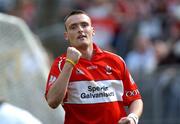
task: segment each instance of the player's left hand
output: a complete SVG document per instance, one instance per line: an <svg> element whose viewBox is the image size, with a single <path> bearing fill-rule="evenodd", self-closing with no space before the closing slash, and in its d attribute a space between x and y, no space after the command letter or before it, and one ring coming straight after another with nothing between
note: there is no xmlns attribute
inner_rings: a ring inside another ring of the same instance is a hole
<svg viewBox="0 0 180 124"><path fill-rule="evenodd" d="M132 118L126 117L124 117L120 119L118 123L119 124L135 124L134 120Z"/></svg>

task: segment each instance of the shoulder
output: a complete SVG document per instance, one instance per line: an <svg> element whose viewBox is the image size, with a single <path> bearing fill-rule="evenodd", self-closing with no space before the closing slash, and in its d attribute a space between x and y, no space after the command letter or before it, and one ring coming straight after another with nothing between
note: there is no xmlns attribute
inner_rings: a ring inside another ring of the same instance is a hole
<svg viewBox="0 0 180 124"><path fill-rule="evenodd" d="M60 64L64 62L66 58L66 56L67 55L63 54L62 55L55 58L53 63L52 66L55 66Z"/></svg>
<svg viewBox="0 0 180 124"><path fill-rule="evenodd" d="M66 54L63 54L59 56L54 59L54 62L57 62L65 60L66 56Z"/></svg>
<svg viewBox="0 0 180 124"><path fill-rule="evenodd" d="M125 63L124 59L120 56L114 53L104 50L103 51L104 55L109 58L117 61L118 62L120 62Z"/></svg>
<svg viewBox="0 0 180 124"><path fill-rule="evenodd" d="M105 59L104 60L109 63L109 64L114 66L116 68L121 68L119 69L124 70L126 68L126 64L123 58L120 56L114 53L107 51L103 51L103 54L105 55L103 55Z"/></svg>
<svg viewBox="0 0 180 124"><path fill-rule="evenodd" d="M52 65L51 65L51 70L58 72L60 71L60 73L64 64L66 59L66 54L63 54L60 56L57 57L54 59L54 62L52 63ZM58 70L60 70L58 71Z"/></svg>

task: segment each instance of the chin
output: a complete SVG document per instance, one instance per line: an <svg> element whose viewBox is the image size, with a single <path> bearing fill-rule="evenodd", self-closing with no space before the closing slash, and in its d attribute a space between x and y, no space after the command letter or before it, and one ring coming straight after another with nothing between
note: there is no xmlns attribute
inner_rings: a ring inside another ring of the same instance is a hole
<svg viewBox="0 0 180 124"><path fill-rule="evenodd" d="M84 49L84 50L88 48L90 45L91 44L86 43L82 43L76 46L78 47L76 48L80 49Z"/></svg>

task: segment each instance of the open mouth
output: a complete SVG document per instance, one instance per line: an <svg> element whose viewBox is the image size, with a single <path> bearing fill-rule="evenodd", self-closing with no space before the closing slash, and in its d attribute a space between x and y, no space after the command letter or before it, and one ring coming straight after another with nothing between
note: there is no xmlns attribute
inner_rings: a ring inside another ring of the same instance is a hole
<svg viewBox="0 0 180 124"><path fill-rule="evenodd" d="M81 39L83 39L87 37L86 35L80 35L76 38Z"/></svg>

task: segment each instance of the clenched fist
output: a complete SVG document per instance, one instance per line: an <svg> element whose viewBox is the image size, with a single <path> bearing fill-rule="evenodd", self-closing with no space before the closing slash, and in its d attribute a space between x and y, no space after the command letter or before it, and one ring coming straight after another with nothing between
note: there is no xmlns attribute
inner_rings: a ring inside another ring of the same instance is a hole
<svg viewBox="0 0 180 124"><path fill-rule="evenodd" d="M77 63L81 56L81 52L75 48L73 47L68 47L67 49L67 53L66 58L71 60L76 63Z"/></svg>

